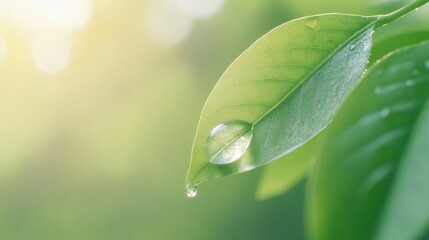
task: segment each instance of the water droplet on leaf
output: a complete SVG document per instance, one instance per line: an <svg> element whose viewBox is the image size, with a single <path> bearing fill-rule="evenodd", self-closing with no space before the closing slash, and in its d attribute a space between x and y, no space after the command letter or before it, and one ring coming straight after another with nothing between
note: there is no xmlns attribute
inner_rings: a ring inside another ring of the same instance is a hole
<svg viewBox="0 0 429 240"><path fill-rule="evenodd" d="M232 120L220 124L215 127L209 134L204 145L207 158L212 164L222 165L231 163L237 160L242 156L249 146L253 135L253 127L250 123L240 120Z"/></svg>
<svg viewBox="0 0 429 240"><path fill-rule="evenodd" d="M351 44L349 48L350 51L352 51L356 49L357 45L358 44Z"/></svg>

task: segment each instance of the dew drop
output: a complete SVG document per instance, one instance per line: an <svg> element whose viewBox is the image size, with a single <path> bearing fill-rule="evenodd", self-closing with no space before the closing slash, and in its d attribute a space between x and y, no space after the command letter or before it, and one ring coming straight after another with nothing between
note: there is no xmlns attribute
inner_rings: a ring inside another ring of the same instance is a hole
<svg viewBox="0 0 429 240"><path fill-rule="evenodd" d="M253 135L253 128L251 124L247 122L240 120L231 120L220 124L213 128L213 129L209 134L207 138L204 146L207 158L210 163L220 165L228 164L233 162L239 159L245 152L249 146Z"/></svg>
<svg viewBox="0 0 429 240"><path fill-rule="evenodd" d="M190 198L193 198L197 196L197 189L194 187L187 187L186 190L186 196Z"/></svg>
<svg viewBox="0 0 429 240"><path fill-rule="evenodd" d="M356 44L352 44L351 46L350 44L349 50L352 51L356 49L357 45Z"/></svg>

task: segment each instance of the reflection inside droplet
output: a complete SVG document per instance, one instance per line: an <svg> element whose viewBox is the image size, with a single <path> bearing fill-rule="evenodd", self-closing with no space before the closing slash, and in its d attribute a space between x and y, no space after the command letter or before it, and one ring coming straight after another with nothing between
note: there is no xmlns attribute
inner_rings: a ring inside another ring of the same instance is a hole
<svg viewBox="0 0 429 240"><path fill-rule="evenodd" d="M216 164L220 165L227 164L231 163L237 160L242 156L249 146L253 135L253 128L251 124L247 122L239 120L232 120L220 124L215 127L209 134L204 145L207 157L212 164Z"/></svg>

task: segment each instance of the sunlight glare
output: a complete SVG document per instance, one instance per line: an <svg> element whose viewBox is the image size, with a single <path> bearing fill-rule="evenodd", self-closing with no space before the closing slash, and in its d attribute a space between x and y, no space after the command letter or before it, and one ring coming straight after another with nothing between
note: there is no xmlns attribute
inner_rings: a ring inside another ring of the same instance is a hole
<svg viewBox="0 0 429 240"><path fill-rule="evenodd" d="M91 0L22 0L4 1L0 0L0 15L6 18L10 23L15 24L28 29L46 29L46 28L65 31L73 30L82 26L87 23L91 15L92 7Z"/></svg>
<svg viewBox="0 0 429 240"><path fill-rule="evenodd" d="M57 35L51 34L44 34L38 36L33 42L32 48L33 58L36 65L39 69L45 73L52 74L58 73L64 69L68 63L70 59L71 53L71 45L69 41Z"/></svg>

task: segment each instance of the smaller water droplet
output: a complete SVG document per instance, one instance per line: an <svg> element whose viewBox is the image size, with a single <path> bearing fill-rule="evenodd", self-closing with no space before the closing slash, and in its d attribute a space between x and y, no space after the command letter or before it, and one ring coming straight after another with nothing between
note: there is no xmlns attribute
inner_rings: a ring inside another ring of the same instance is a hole
<svg viewBox="0 0 429 240"><path fill-rule="evenodd" d="M377 86L374 91L376 95L377 94L380 94L382 92L382 88L379 86Z"/></svg>
<svg viewBox="0 0 429 240"><path fill-rule="evenodd" d="M414 86L415 84L415 82L411 80L406 80L405 82L405 86L410 87L410 86Z"/></svg>
<svg viewBox="0 0 429 240"><path fill-rule="evenodd" d="M357 45L358 44L351 44L349 48L350 51L352 51L356 49Z"/></svg>
<svg viewBox="0 0 429 240"><path fill-rule="evenodd" d="M425 66L428 70L429 68L429 60L425 61Z"/></svg>
<svg viewBox="0 0 429 240"><path fill-rule="evenodd" d="M231 120L220 124L213 128L213 129L209 134L204 145L207 158L210 163L219 165L228 164L233 162L237 160L242 156L249 146L253 135L253 127L250 123L240 120Z"/></svg>
<svg viewBox="0 0 429 240"><path fill-rule="evenodd" d="M194 187L187 187L186 190L186 196L190 198L193 198L197 196L197 189Z"/></svg>
<svg viewBox="0 0 429 240"><path fill-rule="evenodd" d="M368 69L364 69L364 71L363 71L361 76L363 76L367 73Z"/></svg>

